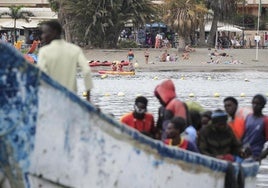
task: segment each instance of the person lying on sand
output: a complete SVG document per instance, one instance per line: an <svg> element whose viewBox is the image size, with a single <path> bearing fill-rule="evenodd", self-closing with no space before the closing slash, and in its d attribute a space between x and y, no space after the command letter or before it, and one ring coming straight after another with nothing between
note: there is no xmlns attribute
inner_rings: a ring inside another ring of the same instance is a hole
<svg viewBox="0 0 268 188"><path fill-rule="evenodd" d="M220 53L216 50L213 52L209 54L212 56L220 56L227 57L230 56L226 53L225 52L221 53Z"/></svg>
<svg viewBox="0 0 268 188"><path fill-rule="evenodd" d="M191 47L190 46L189 44L185 46L185 51L188 52L195 52L195 49Z"/></svg>

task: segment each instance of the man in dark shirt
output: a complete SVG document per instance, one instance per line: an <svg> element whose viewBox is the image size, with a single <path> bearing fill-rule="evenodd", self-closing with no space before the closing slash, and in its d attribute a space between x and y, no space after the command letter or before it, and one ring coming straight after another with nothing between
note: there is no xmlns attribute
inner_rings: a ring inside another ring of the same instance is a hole
<svg viewBox="0 0 268 188"><path fill-rule="evenodd" d="M227 115L224 111L220 110L217 110L212 113L212 124L203 128L200 132L198 139L198 145L200 152L200 153L221 159L227 160L230 161L234 161L236 156L240 155L241 148L241 144L240 143L236 138L230 126L228 126L227 121L228 116Z"/></svg>

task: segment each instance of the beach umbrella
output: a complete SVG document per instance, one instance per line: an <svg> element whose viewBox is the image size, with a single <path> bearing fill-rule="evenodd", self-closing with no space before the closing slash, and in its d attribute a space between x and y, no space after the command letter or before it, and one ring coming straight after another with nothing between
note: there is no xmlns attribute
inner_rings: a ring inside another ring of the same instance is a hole
<svg viewBox="0 0 268 188"><path fill-rule="evenodd" d="M228 26L223 26L218 28L218 31L223 31L236 32L240 32L244 31L236 27L227 25Z"/></svg>

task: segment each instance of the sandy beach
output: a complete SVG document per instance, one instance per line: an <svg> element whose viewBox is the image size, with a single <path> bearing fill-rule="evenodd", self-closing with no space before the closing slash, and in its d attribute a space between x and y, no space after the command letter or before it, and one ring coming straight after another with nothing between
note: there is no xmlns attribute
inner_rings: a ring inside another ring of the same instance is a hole
<svg viewBox="0 0 268 188"><path fill-rule="evenodd" d="M214 57L213 60L219 60L219 63L207 63L211 62L209 54L215 50L213 49L209 50L208 48L195 48L195 52L191 52L189 60L182 60L182 52L178 52L177 49L167 49L168 53L173 57L178 57L177 61L167 62L160 62L159 56L164 53L165 49L149 49L150 55L148 64L145 65L144 48L137 48L133 49L135 57L133 62L138 64L137 71L171 71L169 70L178 71L193 71L200 72L223 71L263 71L268 72L268 49L227 49L217 50L218 53L225 53L229 55L228 57ZM127 55L128 49L90 49L84 51L86 56L88 60L111 61L116 61L127 60ZM236 59L240 63L229 63Z"/></svg>

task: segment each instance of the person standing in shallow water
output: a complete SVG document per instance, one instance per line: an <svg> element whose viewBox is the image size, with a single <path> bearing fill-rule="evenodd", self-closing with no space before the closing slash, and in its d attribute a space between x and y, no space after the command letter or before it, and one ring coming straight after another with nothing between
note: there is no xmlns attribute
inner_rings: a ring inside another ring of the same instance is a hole
<svg viewBox="0 0 268 188"><path fill-rule="evenodd" d="M144 53L145 59L145 64L148 64L149 56L150 54L148 48L146 48Z"/></svg>
<svg viewBox="0 0 268 188"><path fill-rule="evenodd" d="M129 62L133 62L132 61L134 58L134 53L132 49L129 49L127 57Z"/></svg>
<svg viewBox="0 0 268 188"><path fill-rule="evenodd" d="M42 22L41 27L42 34L41 36L42 40L41 41L43 47L40 48L38 56L38 62L37 66L43 71L64 86L73 92L77 92L76 71L78 66L81 68L84 79L85 88L87 92L87 100L90 101L90 91L93 86L90 67L88 65L88 61L84 55L81 48L73 44L67 42L61 38L62 28L59 22L55 20Z"/></svg>

